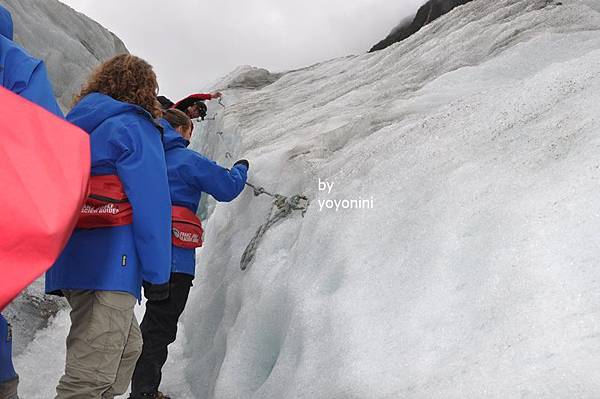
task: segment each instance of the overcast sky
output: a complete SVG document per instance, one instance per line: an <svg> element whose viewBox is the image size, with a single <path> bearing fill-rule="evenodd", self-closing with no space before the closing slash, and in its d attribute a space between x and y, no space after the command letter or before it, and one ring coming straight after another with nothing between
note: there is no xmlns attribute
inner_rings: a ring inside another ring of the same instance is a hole
<svg viewBox="0 0 600 399"><path fill-rule="evenodd" d="M396 24L417 9L426 0L216 0L211 2L203 0L60 0L75 9L93 18L121 38L131 53L142 57L153 65L157 73L162 93L176 100L190 93L201 91L239 65L250 65L278 71L308 66L314 63L342 56L366 52L374 44L385 37Z"/></svg>

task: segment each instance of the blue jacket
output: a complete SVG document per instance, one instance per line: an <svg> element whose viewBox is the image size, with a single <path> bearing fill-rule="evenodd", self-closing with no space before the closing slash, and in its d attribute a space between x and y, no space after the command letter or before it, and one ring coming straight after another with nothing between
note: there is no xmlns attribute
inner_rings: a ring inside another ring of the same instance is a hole
<svg viewBox="0 0 600 399"><path fill-rule="evenodd" d="M0 384L13 379L17 376L12 363L12 338L10 333L9 326L5 318L0 313Z"/></svg>
<svg viewBox="0 0 600 399"><path fill-rule="evenodd" d="M118 101L101 93L91 93L80 100L67 116L67 120L90 134L91 158L91 175L116 175L120 178L133 209L133 224L124 226L90 229L76 229L58 260L46 274L46 291L50 293L63 289L103 290L129 292L141 300L141 285L143 280L153 284L163 284L169 281L171 256L171 206L163 147L160 132L148 112L135 105Z"/></svg>
<svg viewBox="0 0 600 399"><path fill-rule="evenodd" d="M22 48L12 41L13 35L13 27L11 15L4 7L0 6L0 82L2 86L43 107L49 111L63 118L63 115L55 99L50 82L48 78L44 62L31 56Z"/></svg>
<svg viewBox="0 0 600 399"><path fill-rule="evenodd" d="M218 201L225 202L233 201L243 190L247 177L247 169L245 165L236 165L230 171L192 150L186 148L189 143L164 120L160 123L165 127L164 142L165 153L171 198L173 205L183 206L196 213L198 209L202 191L211 195ZM194 276L195 272L195 250L172 246L172 272L185 273Z"/></svg>

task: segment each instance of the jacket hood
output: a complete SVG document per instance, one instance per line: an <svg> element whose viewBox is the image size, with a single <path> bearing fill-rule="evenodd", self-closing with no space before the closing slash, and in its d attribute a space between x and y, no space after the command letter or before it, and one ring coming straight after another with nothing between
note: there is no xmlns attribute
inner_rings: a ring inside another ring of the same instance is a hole
<svg viewBox="0 0 600 399"><path fill-rule="evenodd" d="M189 145L189 141L184 139L165 119L161 119L160 122L161 126L163 126L164 130L164 134L163 138L164 144L164 150L167 151L171 149L179 147L184 148Z"/></svg>
<svg viewBox="0 0 600 399"><path fill-rule="evenodd" d="M103 122L109 118L123 113L134 112L147 115L152 121L151 115L142 108L136 105L119 101L107 95L99 93L92 93L87 95L79 101L67 115L67 120L89 133L90 133Z"/></svg>
<svg viewBox="0 0 600 399"><path fill-rule="evenodd" d="M12 17L10 13L7 9L0 5L0 35L5 37L10 40L13 40L13 24Z"/></svg>

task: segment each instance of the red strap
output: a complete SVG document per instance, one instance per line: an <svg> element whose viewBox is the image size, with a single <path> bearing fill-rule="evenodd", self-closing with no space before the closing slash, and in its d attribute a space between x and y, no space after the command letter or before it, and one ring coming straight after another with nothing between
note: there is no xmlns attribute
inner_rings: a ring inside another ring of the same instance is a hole
<svg viewBox="0 0 600 399"><path fill-rule="evenodd" d="M115 175L104 175L90 177L89 193L85 203L81 209L80 217L77 224L77 228L84 229L121 226L131 224L133 220L133 210L124 190L120 179Z"/></svg>
<svg viewBox="0 0 600 399"><path fill-rule="evenodd" d="M127 201L127 197L122 184L118 176L114 175L103 175L99 176L92 176L90 179L90 195L96 195L106 197L118 201Z"/></svg>
<svg viewBox="0 0 600 399"><path fill-rule="evenodd" d="M188 249L198 248L202 246L202 240L203 230L201 221L194 212L185 207L179 206L172 206L172 242L175 246Z"/></svg>

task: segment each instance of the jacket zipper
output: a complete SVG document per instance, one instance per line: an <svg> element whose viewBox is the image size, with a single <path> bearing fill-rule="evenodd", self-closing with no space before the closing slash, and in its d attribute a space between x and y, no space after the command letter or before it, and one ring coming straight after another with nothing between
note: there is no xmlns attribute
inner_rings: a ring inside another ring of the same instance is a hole
<svg viewBox="0 0 600 399"><path fill-rule="evenodd" d="M99 195L93 194L91 194L87 197L94 199L111 203L128 203L129 201L127 198L122 200L115 199Z"/></svg>

